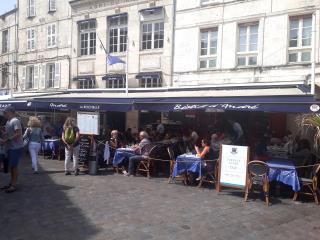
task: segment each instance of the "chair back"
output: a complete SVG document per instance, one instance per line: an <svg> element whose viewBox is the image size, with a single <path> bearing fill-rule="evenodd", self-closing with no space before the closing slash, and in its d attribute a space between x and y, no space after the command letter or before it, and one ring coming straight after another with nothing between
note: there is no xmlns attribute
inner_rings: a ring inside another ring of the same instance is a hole
<svg viewBox="0 0 320 240"><path fill-rule="evenodd" d="M168 153L166 148L166 145L162 144L156 144L158 145L154 145L150 151L148 156L150 157L148 158L160 159L164 160L169 158Z"/></svg>
<svg viewBox="0 0 320 240"><path fill-rule="evenodd" d="M312 176L313 187L314 189L318 189L318 187L320 183L319 184L320 180L320 162L319 164L314 166Z"/></svg>
<svg viewBox="0 0 320 240"><path fill-rule="evenodd" d="M266 177L268 175L269 169L268 165L264 162L257 160L255 160L248 163L248 172L251 176L256 177Z"/></svg>
<svg viewBox="0 0 320 240"><path fill-rule="evenodd" d="M145 156L149 156L149 155L151 151L154 146L154 144L150 143L142 147L141 151L141 155Z"/></svg>
<svg viewBox="0 0 320 240"><path fill-rule="evenodd" d="M167 150L170 160L175 160L175 156L176 156L173 150L173 147L172 146L168 146L167 149Z"/></svg>

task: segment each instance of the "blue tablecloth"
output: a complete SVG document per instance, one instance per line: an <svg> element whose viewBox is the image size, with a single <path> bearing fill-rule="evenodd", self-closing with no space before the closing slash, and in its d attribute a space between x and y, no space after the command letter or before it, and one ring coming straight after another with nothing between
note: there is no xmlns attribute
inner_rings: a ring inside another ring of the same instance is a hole
<svg viewBox="0 0 320 240"><path fill-rule="evenodd" d="M42 151L50 151L54 152L59 149L60 139L49 139L45 140L42 146Z"/></svg>
<svg viewBox="0 0 320 240"><path fill-rule="evenodd" d="M268 159L267 163L270 169L269 172L269 181L276 181L281 182L290 186L291 186L294 192L298 192L300 189L300 184L297 172L295 167L292 161L288 159L274 158L269 160Z"/></svg>
<svg viewBox="0 0 320 240"><path fill-rule="evenodd" d="M201 158L194 155L183 154L183 155L178 156L175 162L174 168L173 171L173 177L175 177L186 171L188 172L199 173L200 177L201 175L201 164L202 160Z"/></svg>
<svg viewBox="0 0 320 240"><path fill-rule="evenodd" d="M134 152L134 150L126 148L119 148L121 149L117 149L114 156L113 162L113 166L116 167L120 164L126 159L132 156L134 156L138 154Z"/></svg>

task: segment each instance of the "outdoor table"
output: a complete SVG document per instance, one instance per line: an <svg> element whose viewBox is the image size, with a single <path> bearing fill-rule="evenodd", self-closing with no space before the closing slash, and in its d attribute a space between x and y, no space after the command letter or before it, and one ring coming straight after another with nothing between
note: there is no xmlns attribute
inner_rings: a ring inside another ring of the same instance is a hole
<svg viewBox="0 0 320 240"><path fill-rule="evenodd" d="M113 161L113 165L114 167L118 167L125 159L130 157L133 156L138 155L133 149L129 148L118 148L120 149L116 149L116 150Z"/></svg>
<svg viewBox="0 0 320 240"><path fill-rule="evenodd" d="M201 167L202 159L199 157L193 154L184 154L177 157L175 162L172 176L175 177L186 171L188 172L199 173L199 176L201 176Z"/></svg>
<svg viewBox="0 0 320 240"><path fill-rule="evenodd" d="M58 152L58 157L60 161L60 149L61 145L60 144L61 140L59 139L47 139L43 141L42 149L43 155L44 155L46 151L51 152L51 156L53 160L54 156L55 158Z"/></svg>
<svg viewBox="0 0 320 240"><path fill-rule="evenodd" d="M292 160L283 158L272 158L266 162L269 167L269 181L276 181L281 182L290 186L291 186L294 192L298 192L300 189L300 184L296 168L293 163Z"/></svg>

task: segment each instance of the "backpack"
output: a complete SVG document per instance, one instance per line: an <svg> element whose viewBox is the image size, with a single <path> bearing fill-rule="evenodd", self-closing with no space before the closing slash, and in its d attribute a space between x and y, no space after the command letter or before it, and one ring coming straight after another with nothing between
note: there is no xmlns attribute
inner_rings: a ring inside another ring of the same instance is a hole
<svg viewBox="0 0 320 240"><path fill-rule="evenodd" d="M66 143L71 144L73 144L75 140L76 136L75 133L74 128L70 127L68 128L64 131L64 138L66 142Z"/></svg>

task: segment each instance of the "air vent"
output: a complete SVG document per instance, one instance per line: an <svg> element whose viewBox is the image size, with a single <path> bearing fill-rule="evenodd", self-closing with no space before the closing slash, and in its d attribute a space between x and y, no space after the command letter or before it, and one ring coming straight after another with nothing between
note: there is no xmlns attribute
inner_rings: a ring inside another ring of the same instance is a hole
<svg viewBox="0 0 320 240"><path fill-rule="evenodd" d="M40 18L39 21L40 23L44 23L45 22L45 18Z"/></svg>

